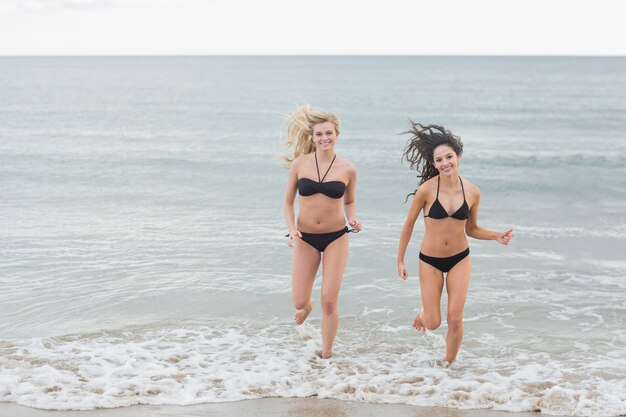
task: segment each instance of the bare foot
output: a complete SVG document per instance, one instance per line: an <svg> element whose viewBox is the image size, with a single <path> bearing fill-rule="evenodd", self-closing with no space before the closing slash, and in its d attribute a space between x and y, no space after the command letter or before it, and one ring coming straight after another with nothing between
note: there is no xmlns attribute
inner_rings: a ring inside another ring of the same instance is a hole
<svg viewBox="0 0 626 417"><path fill-rule="evenodd" d="M440 360L435 360L432 362L432 366L435 368L449 368L451 364L451 362L450 362L445 359L438 359Z"/></svg>
<svg viewBox="0 0 626 417"><path fill-rule="evenodd" d="M318 351L320 350L314 352L319 358L323 359L327 359L331 357L332 355L332 351L326 354L322 351Z"/></svg>
<svg viewBox="0 0 626 417"><path fill-rule="evenodd" d="M413 322L413 326L415 329L424 333L426 332L426 328L423 324L422 322L421 315L423 311L423 307L420 307L420 309Z"/></svg>
<svg viewBox="0 0 626 417"><path fill-rule="evenodd" d="M297 325L301 325L305 321L309 314L312 310L314 302L314 298L310 298L309 302L307 304L304 309L296 310L296 312L294 318L295 322Z"/></svg>

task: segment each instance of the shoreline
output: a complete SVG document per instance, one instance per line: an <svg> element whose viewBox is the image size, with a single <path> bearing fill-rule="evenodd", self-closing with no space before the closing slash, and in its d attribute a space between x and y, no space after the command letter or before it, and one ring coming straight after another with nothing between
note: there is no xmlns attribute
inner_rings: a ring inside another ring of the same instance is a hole
<svg viewBox="0 0 626 417"><path fill-rule="evenodd" d="M81 416L108 417L219 417L223 416L244 417L346 417L350 416L367 417L474 417L539 417L541 412L511 412L486 409L460 409L440 407L427 407L402 404L384 404L313 398L264 398L231 402L198 404L185 406L167 405L141 405L126 407L78 411L42 410L11 403L0 403L0 416L15 417L77 417Z"/></svg>

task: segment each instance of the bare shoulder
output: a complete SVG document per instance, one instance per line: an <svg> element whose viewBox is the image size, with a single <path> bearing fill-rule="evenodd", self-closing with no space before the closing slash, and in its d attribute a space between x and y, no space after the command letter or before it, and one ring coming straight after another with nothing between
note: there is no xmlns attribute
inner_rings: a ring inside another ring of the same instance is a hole
<svg viewBox="0 0 626 417"><path fill-rule="evenodd" d="M472 182L467 179L463 177L462 179L465 192L467 197L478 199L480 196L480 190L478 186Z"/></svg>
<svg viewBox="0 0 626 417"><path fill-rule="evenodd" d="M429 196L435 193L436 183L435 177L428 180L423 183L424 184L419 185L418 189L416 190L415 197L420 199L424 201L428 200Z"/></svg>
<svg viewBox="0 0 626 417"><path fill-rule="evenodd" d="M300 168L302 167L305 162L305 155L301 155L301 156L296 157L291 163L289 167L289 172L292 173L298 173Z"/></svg>
<svg viewBox="0 0 626 417"><path fill-rule="evenodd" d="M290 167L295 168L296 170L309 162L310 158L310 154L305 154L297 157L293 160Z"/></svg>
<svg viewBox="0 0 626 417"><path fill-rule="evenodd" d="M418 191L422 191L424 193L429 193L435 190L437 186L437 177L434 177L429 179L419 186Z"/></svg>
<svg viewBox="0 0 626 417"><path fill-rule="evenodd" d="M350 175L355 175L357 172L356 166L350 162L342 158L338 157L337 158L335 163L348 173Z"/></svg>

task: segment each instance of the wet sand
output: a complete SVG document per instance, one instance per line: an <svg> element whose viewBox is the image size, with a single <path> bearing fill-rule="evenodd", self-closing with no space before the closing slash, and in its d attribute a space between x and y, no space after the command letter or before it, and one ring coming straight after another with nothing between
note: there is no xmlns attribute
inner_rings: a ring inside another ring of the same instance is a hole
<svg viewBox="0 0 626 417"><path fill-rule="evenodd" d="M449 408L411 406L407 405L377 404L343 401L331 399L303 398L266 398L262 399L222 403L201 404L186 406L136 406L120 408L83 411L54 411L40 410L9 403L0 403L0 417L139 417L221 417L225 416L242 417L377 417L388 417L538 417L542 415L537 412L514 413L482 409L464 410Z"/></svg>

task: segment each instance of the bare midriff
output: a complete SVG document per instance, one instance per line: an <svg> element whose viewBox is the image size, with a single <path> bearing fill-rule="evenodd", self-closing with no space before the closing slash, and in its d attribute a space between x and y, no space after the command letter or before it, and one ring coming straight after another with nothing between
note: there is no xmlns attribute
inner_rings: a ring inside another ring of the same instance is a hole
<svg viewBox="0 0 626 417"><path fill-rule="evenodd" d="M463 251L468 248L468 243L465 231L466 221L452 218L436 219L425 218L425 234L421 245L420 250L424 255L435 257L447 257L455 255Z"/></svg>
<svg viewBox="0 0 626 417"><path fill-rule="evenodd" d="M332 199L322 194L318 194L310 196L304 197L299 196L299 206L297 222L297 227L300 232L311 233L325 233L334 232L342 229L346 226L346 222L343 207L343 198L336 199Z"/></svg>

